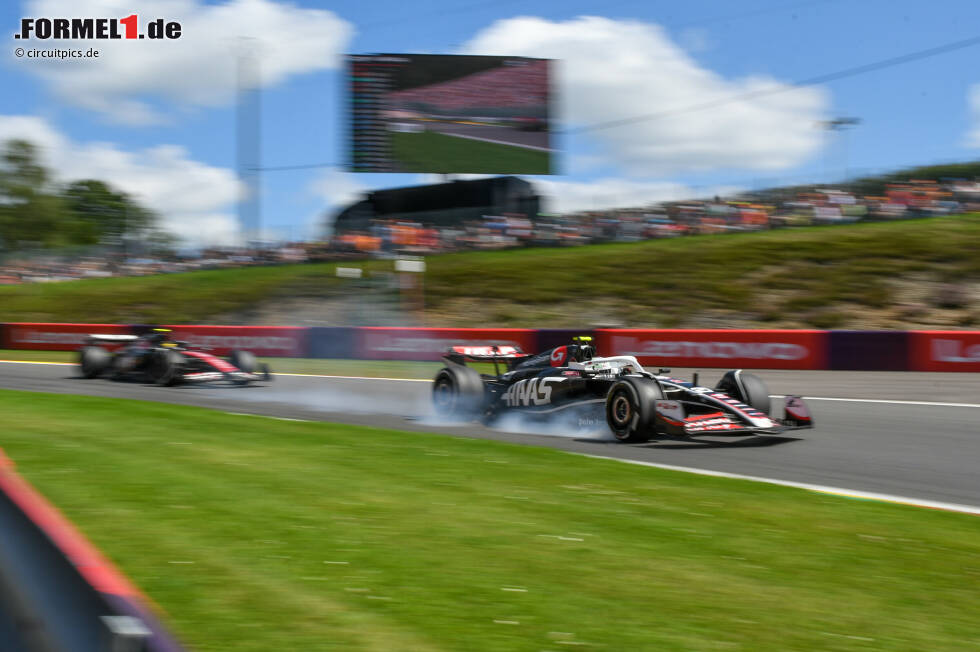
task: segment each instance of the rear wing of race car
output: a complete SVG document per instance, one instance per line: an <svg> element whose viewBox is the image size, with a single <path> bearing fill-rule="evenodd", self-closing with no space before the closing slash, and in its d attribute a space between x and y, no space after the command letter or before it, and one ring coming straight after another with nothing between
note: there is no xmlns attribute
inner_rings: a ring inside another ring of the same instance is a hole
<svg viewBox="0 0 980 652"><path fill-rule="evenodd" d="M530 357L516 346L506 345L494 345L472 346L452 346L442 358L448 363L464 365L467 360L493 362L499 376L498 362L504 361L509 365L516 361Z"/></svg>
<svg viewBox="0 0 980 652"><path fill-rule="evenodd" d="M120 334L89 334L86 339L86 343L95 343L99 342L110 343L120 343L134 341L138 339L138 335Z"/></svg>

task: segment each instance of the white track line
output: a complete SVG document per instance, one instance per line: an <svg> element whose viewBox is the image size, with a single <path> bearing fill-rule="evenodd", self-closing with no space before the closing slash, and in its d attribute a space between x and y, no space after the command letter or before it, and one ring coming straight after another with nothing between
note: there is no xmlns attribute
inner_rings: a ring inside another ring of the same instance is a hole
<svg viewBox="0 0 980 652"><path fill-rule="evenodd" d="M390 381L413 382L422 382L431 383L431 379L398 378L380 377L345 376L341 375L308 374L290 373L283 373L273 372L273 376L304 377L337 379L356 380L381 380Z"/></svg>
<svg viewBox="0 0 980 652"><path fill-rule="evenodd" d="M604 459L612 461L708 476L751 481L796 488L838 496L885 502L971 514L980 516L980 506L972 506L870 492L760 477L688 467L577 453L572 454L598 459Z"/></svg>
<svg viewBox="0 0 980 652"><path fill-rule="evenodd" d="M969 403L934 402L922 401L879 399L867 399L827 397L803 396L803 400L850 402L907 405L949 407L980 408L980 404ZM348 380L376 380L406 382L421 382L430 383L431 379L401 378L316 374L288 373L273 372L272 376L322 378ZM0 363L15 364L73 366L77 363L24 361L0 360ZM771 395L770 398L784 398L786 395Z"/></svg>
<svg viewBox="0 0 980 652"><path fill-rule="evenodd" d="M803 400L826 401L853 402L891 404L928 406L955 407L980 408L980 404L968 403L956 403L901 400L869 399L841 398L833 397L819 397L803 396ZM785 398L785 395L771 395L770 398Z"/></svg>

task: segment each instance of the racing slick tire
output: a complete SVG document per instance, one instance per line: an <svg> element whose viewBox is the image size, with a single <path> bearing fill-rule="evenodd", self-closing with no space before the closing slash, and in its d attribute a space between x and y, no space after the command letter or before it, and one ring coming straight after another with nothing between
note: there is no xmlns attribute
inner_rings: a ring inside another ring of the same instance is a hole
<svg viewBox="0 0 980 652"><path fill-rule="evenodd" d="M154 359L151 363L147 372L150 380L155 384L159 386L173 386L182 382L183 378L182 372L183 362L183 356L176 351L170 350L162 350L154 353Z"/></svg>
<svg viewBox="0 0 980 652"><path fill-rule="evenodd" d="M663 398L663 393L657 381L648 378L626 377L615 382L609 390L606 400L606 417L607 423L615 438L622 442L632 443L648 441L654 433L656 406L655 401Z"/></svg>
<svg viewBox="0 0 980 652"><path fill-rule="evenodd" d="M268 382L272 381L272 376L269 365L265 363L259 365L263 381Z"/></svg>
<svg viewBox="0 0 980 652"><path fill-rule="evenodd" d="M771 403L768 389L764 381L754 374L740 370L733 370L725 373L715 389L724 393L767 415L770 413Z"/></svg>
<svg viewBox="0 0 980 652"><path fill-rule="evenodd" d="M248 351L240 350L233 350L229 356L229 362L243 372L253 374L258 367L258 365L255 355Z"/></svg>
<svg viewBox="0 0 980 652"><path fill-rule="evenodd" d="M112 360L112 356L110 352L102 347L89 345L81 348L79 352L79 363L82 376L87 379L95 378L101 375L111 364Z"/></svg>
<svg viewBox="0 0 980 652"><path fill-rule="evenodd" d="M434 379L432 393L433 408L438 416L444 418L470 420L476 419L484 411L486 400L486 391L483 381L478 372L468 367L460 365L451 365L440 370Z"/></svg>

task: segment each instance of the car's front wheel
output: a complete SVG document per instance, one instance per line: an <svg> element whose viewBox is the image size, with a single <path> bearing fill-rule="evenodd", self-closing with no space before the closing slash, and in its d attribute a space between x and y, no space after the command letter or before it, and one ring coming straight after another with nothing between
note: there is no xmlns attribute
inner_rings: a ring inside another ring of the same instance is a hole
<svg viewBox="0 0 980 652"><path fill-rule="evenodd" d="M248 373L254 373L258 366L255 355L248 351L240 350L233 350L229 356L229 362L243 372Z"/></svg>
<svg viewBox="0 0 980 652"><path fill-rule="evenodd" d="M654 419L656 412L656 400L663 398L663 393L658 383L654 379L629 377L616 381L609 390L606 400L606 417L607 423L615 438L620 441L631 443L648 441L654 435Z"/></svg>
<svg viewBox="0 0 980 652"><path fill-rule="evenodd" d="M729 395L763 413L769 415L771 408L771 403L768 389L764 381L754 374L740 370L733 370L726 373L719 382L715 389Z"/></svg>

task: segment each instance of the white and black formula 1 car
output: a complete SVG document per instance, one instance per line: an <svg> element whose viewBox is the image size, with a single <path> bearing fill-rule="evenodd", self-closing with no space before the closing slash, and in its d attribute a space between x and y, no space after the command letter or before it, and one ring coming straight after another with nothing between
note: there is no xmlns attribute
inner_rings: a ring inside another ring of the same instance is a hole
<svg viewBox="0 0 980 652"><path fill-rule="evenodd" d="M270 381L271 377L268 365L258 363L254 355L246 351L233 351L226 359L190 346L186 342L169 339L170 329L157 328L140 335L118 335L90 334L79 351L79 367L83 378L96 378L104 375L116 380L133 378L163 386L171 386L186 382L227 381L237 385L244 385L254 381Z"/></svg>
<svg viewBox="0 0 980 652"><path fill-rule="evenodd" d="M783 418L772 417L769 390L758 376L738 369L726 372L715 388L699 386L697 373L691 383L671 377L665 368L655 374L644 370L634 356L595 357L590 337L574 338L574 344L560 346L537 355L528 355L513 346L454 346L443 358L447 365L437 373L433 385L433 405L441 417L466 420L479 419L489 424L505 414L516 413L535 419L551 420L570 412L576 416L562 423L595 424L606 423L616 439L625 442L642 442L656 437L688 438L698 435L776 435L787 431L814 427L809 409L799 396L785 396ZM465 364L466 360L494 362L495 374L481 374ZM500 373L501 363L507 370Z"/></svg>

